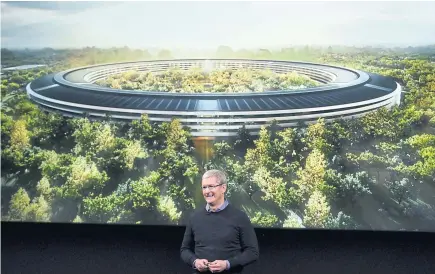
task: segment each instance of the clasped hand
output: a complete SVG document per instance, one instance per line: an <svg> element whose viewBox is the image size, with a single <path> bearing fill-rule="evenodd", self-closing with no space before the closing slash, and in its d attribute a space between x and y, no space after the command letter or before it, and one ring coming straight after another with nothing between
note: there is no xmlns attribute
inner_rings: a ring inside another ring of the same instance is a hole
<svg viewBox="0 0 435 274"><path fill-rule="evenodd" d="M208 262L208 260L204 259L199 259L195 261L195 266L200 272L204 272L208 269L213 273L221 272L227 268L227 264L226 261L222 260L216 260L212 262Z"/></svg>

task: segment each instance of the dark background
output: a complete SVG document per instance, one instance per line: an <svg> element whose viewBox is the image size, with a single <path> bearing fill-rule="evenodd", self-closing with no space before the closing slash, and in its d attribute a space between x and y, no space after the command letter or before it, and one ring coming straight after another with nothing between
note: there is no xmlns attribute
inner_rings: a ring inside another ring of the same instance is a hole
<svg viewBox="0 0 435 274"><path fill-rule="evenodd" d="M169 273L191 273L190 268L182 263L179 254L179 250L185 227L167 226L110 225L38 223L10 223L2 222L2 250L1 267L2 273ZM260 261L246 268L244 273L347 273L407 273L435 273L435 233L407 232L338 231L265 229L256 229L260 247Z"/></svg>

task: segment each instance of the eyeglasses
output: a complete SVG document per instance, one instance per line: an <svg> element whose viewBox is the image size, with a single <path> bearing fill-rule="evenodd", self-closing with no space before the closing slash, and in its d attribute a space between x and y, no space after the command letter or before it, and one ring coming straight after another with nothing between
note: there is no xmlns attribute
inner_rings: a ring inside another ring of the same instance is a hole
<svg viewBox="0 0 435 274"><path fill-rule="evenodd" d="M221 185L223 185L223 183L216 185L202 186L202 190L204 191L208 188L209 190L213 190L217 187Z"/></svg>

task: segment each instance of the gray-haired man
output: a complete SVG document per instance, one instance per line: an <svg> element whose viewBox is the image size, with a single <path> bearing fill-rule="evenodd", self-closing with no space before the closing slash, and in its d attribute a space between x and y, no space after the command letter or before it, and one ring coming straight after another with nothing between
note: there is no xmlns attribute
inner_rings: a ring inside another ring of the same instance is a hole
<svg viewBox="0 0 435 274"><path fill-rule="evenodd" d="M259 256L259 251L257 238L253 227L247 215L242 211L231 205L225 198L225 194L227 187L226 176L224 172L217 170L209 170L202 176L202 192L207 204L204 208L197 209L190 218L187 224L181 248L181 257L183 261L194 268L196 273L202 273L206 272L210 273L241 273L245 266L257 260Z"/></svg>

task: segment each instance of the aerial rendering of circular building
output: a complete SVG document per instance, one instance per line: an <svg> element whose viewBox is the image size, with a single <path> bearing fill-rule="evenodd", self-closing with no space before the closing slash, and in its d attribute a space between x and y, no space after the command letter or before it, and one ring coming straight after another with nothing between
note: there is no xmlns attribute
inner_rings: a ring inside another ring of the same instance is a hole
<svg viewBox="0 0 435 274"><path fill-rule="evenodd" d="M45 110L73 117L81 117L85 114L92 118L104 118L109 116L114 120L122 120L126 121L138 119L145 113L151 122L168 122L175 118L179 119L181 123L191 129L192 136L205 137L234 136L242 125L253 135L257 134L262 126L269 124L274 120L282 127L296 126L299 122L312 123L323 117L326 121L337 119L356 117L383 107L389 108L400 104L401 96L401 86L390 77L347 68L315 63L266 60L214 59L184 59L182 60L166 60L105 64L77 68L44 76L28 84L26 88L29 98ZM278 73L296 72L306 76L322 85L294 90L270 90L262 92L220 93L174 93L158 91L137 91L116 89L97 85L96 82L113 75L129 71L160 73L174 67L184 70L197 67L207 71L232 68L247 68L255 70L268 70Z"/></svg>

